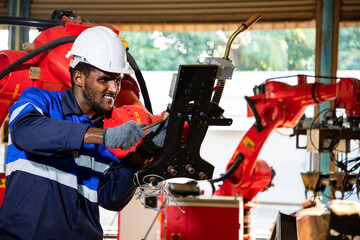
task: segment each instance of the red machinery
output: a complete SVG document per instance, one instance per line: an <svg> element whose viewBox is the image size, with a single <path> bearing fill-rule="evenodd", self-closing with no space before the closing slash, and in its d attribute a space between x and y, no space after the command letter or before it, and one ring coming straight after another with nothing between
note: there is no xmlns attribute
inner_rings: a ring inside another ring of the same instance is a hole
<svg viewBox="0 0 360 240"><path fill-rule="evenodd" d="M55 43L53 48L46 49L29 59L25 59L24 56L37 50L41 47L51 42L56 41L64 37L77 36L84 30L95 25L82 23L80 20L70 20L64 16L65 26L55 26L44 31L34 40L33 44L29 44L28 51L21 51L9 50L1 51L0 56L0 69L3 71L21 59L26 60L13 68L8 74L0 77L0 106L2 110L0 114L0 122L2 124L8 113L7 110L18 98L24 89L32 86L50 90L56 90L61 91L71 86L68 69L69 60L63 57L70 49L72 45L71 40L65 41L59 45Z"/></svg>
<svg viewBox="0 0 360 240"><path fill-rule="evenodd" d="M256 121L243 138L227 166L229 173L226 177L222 186L216 191L215 195L233 196L238 195L244 198L245 203L251 201L259 191L263 191L270 186L273 175L272 171L265 161L257 160L260 150L268 137L273 130L280 127L291 128L295 127L304 113L307 106L335 99L339 101L337 106L345 109L348 117L356 120L360 114L360 84L358 80L349 78L342 78L337 84L307 83L306 76L299 75L297 85L291 86L285 83L274 81L268 81L263 85L256 87L255 95L247 99L251 112L248 116L254 116ZM69 60L64 57L71 47L72 42L84 30L95 25L78 20L62 17L63 24L49 28L41 33L33 42L33 47L27 45L27 51L0 51L0 124L3 123L8 113L8 109L18 98L24 89L33 86L49 90L56 90L61 91L70 87L70 79L68 70ZM114 126L129 120L134 120L138 122L150 123L159 118L152 115L139 100L139 90L137 84L128 74L122 84L121 90L115 104L117 108L110 119L105 120L105 126ZM198 115L192 115L190 127L202 130L200 126L206 128L206 121L218 122L222 119L206 119L206 113L199 107ZM193 168L186 164L186 174L198 174L194 178L206 180L212 173L210 168L208 177L201 171ZM206 75L206 71L213 71L218 67L204 66L199 76ZM185 77L193 76L193 67L184 67ZM190 131L189 138L199 136L200 142L196 144L199 149L203 135ZM128 153L116 149L115 154L120 157ZM173 121L173 126L181 129L181 134L184 129L183 125L179 126ZM177 114L177 116L185 121L187 116ZM199 106L194 104L188 107L192 109ZM181 163L175 163L174 167L181 167ZM215 73L208 78L215 79ZM176 141L183 141L180 136ZM169 173L174 174L174 168ZM190 89L184 89L185 93ZM184 156L188 158L192 156Z"/></svg>
<svg viewBox="0 0 360 240"><path fill-rule="evenodd" d="M298 75L298 85L293 86L277 81L267 81L266 83L255 88L255 95L247 99L248 103L248 116L255 117L256 121L243 138L237 148L227 167L228 170L235 162L241 153L243 160L237 169L229 178L225 179L223 184L215 194L229 196L239 195L243 197L245 202L250 201L258 192L266 189L271 182L272 175L270 167L263 160L257 160L257 157L266 140L272 131L277 128L294 128L298 123L300 119L303 115L307 106L321 103L325 101L336 99L339 103L336 107L345 109L348 118L354 120L360 117L360 84L359 80L351 78L341 78L337 84L307 83L307 77L303 75Z"/></svg>
<svg viewBox="0 0 360 240"><path fill-rule="evenodd" d="M61 91L71 87L69 71L69 59L64 57L71 47L73 42L80 33L86 29L97 25L98 24L86 23L79 19L71 19L64 16L60 22L60 25L51 27L41 32L31 44L27 43L23 44L24 51L6 50L0 52L0 126L3 123L8 113L8 109L19 97L24 90L29 87L38 87L47 90L54 90ZM152 116L139 100L139 87L133 78L129 75L125 75L120 92L114 105L118 107L125 106L114 111L114 116L117 116L117 121L112 118L107 120L110 124L119 124L125 121L134 120L139 123L143 122L147 124L159 118ZM121 156L126 153L115 151ZM118 34L117 29L111 28ZM127 42L123 43L127 48Z"/></svg>
<svg viewBox="0 0 360 240"><path fill-rule="evenodd" d="M260 192L265 190L271 185L271 181L274 173L265 161L257 159L258 155L266 140L272 131L277 128L293 128L298 124L306 109L310 105L319 104L326 101L336 99L337 103L337 108L344 108L348 118L352 125L355 129L359 127L360 113L360 81L352 78L342 78L335 84L311 83L307 83L307 76L303 75L297 75L298 83L293 86L283 82L275 81L268 81L261 85L254 88L255 95L250 97L246 97L248 104L248 117L255 117L255 122L242 139L227 166L227 171L232 173L225 178L222 177L223 183L214 195L223 196L239 196L243 197L244 207L244 225L248 218L249 210L251 206L247 204ZM191 219L187 216L174 218L172 215L177 216L173 211L177 211L176 206L170 206L167 212L167 228L163 234L167 236L167 239L177 239L171 236L188 236L188 229L182 227L182 223L186 218L187 224L197 218ZM250 239L250 228L244 228L244 239ZM225 225L222 230L233 232L232 225ZM217 222L219 218L213 216L208 216L211 221ZM197 201L197 207L202 206L201 199ZM198 210L189 208L190 214ZM202 233L194 231L192 233L197 236ZM209 208L210 215L214 209ZM356 139L359 135L355 136L349 136ZM340 138L349 138L346 136L340 136ZM181 204L183 198L178 198ZM220 225L226 220L223 218ZM208 180L211 182L217 181L215 180Z"/></svg>

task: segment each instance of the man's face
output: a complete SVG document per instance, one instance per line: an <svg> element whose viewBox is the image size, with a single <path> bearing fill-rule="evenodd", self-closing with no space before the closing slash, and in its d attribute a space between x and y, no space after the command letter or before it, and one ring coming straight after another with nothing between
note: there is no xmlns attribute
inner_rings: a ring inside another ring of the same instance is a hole
<svg viewBox="0 0 360 240"><path fill-rule="evenodd" d="M101 71L97 69L93 69L90 73L88 77L86 77L84 87L83 94L84 100L86 105L94 110L98 113L102 115L106 114L113 108L116 97L120 90L121 84L121 78L120 74L116 73L110 73Z"/></svg>

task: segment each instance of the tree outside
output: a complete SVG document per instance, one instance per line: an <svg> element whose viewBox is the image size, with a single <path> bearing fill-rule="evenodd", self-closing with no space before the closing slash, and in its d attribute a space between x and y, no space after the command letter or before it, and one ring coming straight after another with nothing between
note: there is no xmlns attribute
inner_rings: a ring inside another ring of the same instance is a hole
<svg viewBox="0 0 360 240"><path fill-rule="evenodd" d="M338 67L339 70L360 70L360 44L359 40L360 36L360 28L342 28L341 30L340 28L339 41Z"/></svg>
<svg viewBox="0 0 360 240"><path fill-rule="evenodd" d="M315 66L315 29L288 29L290 30L248 31L241 34L234 40L230 53L230 57L237 71L275 71L298 70L314 70ZM221 57L224 55L226 44L232 32L222 32L224 31L209 32L169 33L156 31L154 32L122 32L121 35L129 42L130 52L134 57L142 70L153 71L176 71L181 64L199 64L207 57ZM360 69L360 43L358 40L360 36L360 28L340 28L339 47L339 70L355 70Z"/></svg>

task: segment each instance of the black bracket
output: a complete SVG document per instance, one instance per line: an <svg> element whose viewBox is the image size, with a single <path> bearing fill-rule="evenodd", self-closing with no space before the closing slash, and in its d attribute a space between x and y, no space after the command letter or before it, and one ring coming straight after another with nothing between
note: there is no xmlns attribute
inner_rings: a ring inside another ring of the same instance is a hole
<svg viewBox="0 0 360 240"><path fill-rule="evenodd" d="M211 98L216 77L217 76L218 66L214 65L183 65L179 67L177 79L175 84L173 100L168 121L168 127L163 148L160 157L152 164L143 169L138 172L138 180L140 184L159 181L179 177L184 177L196 180L204 180L212 178L214 167L209 163L200 157L200 148L209 125L209 113ZM186 139L183 138L183 132L185 121L189 126Z"/></svg>

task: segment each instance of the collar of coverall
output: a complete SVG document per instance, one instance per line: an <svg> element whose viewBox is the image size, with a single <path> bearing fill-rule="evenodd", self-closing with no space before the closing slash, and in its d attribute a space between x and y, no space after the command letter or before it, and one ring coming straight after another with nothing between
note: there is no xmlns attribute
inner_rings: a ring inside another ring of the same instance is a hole
<svg viewBox="0 0 360 240"><path fill-rule="evenodd" d="M76 115L80 116L84 115L78 105L74 96L71 88L69 88L61 92L61 96L62 100L61 105L63 112L65 116ZM97 118L90 120L93 124L95 126L96 126L100 123L103 118L102 116L97 117Z"/></svg>

